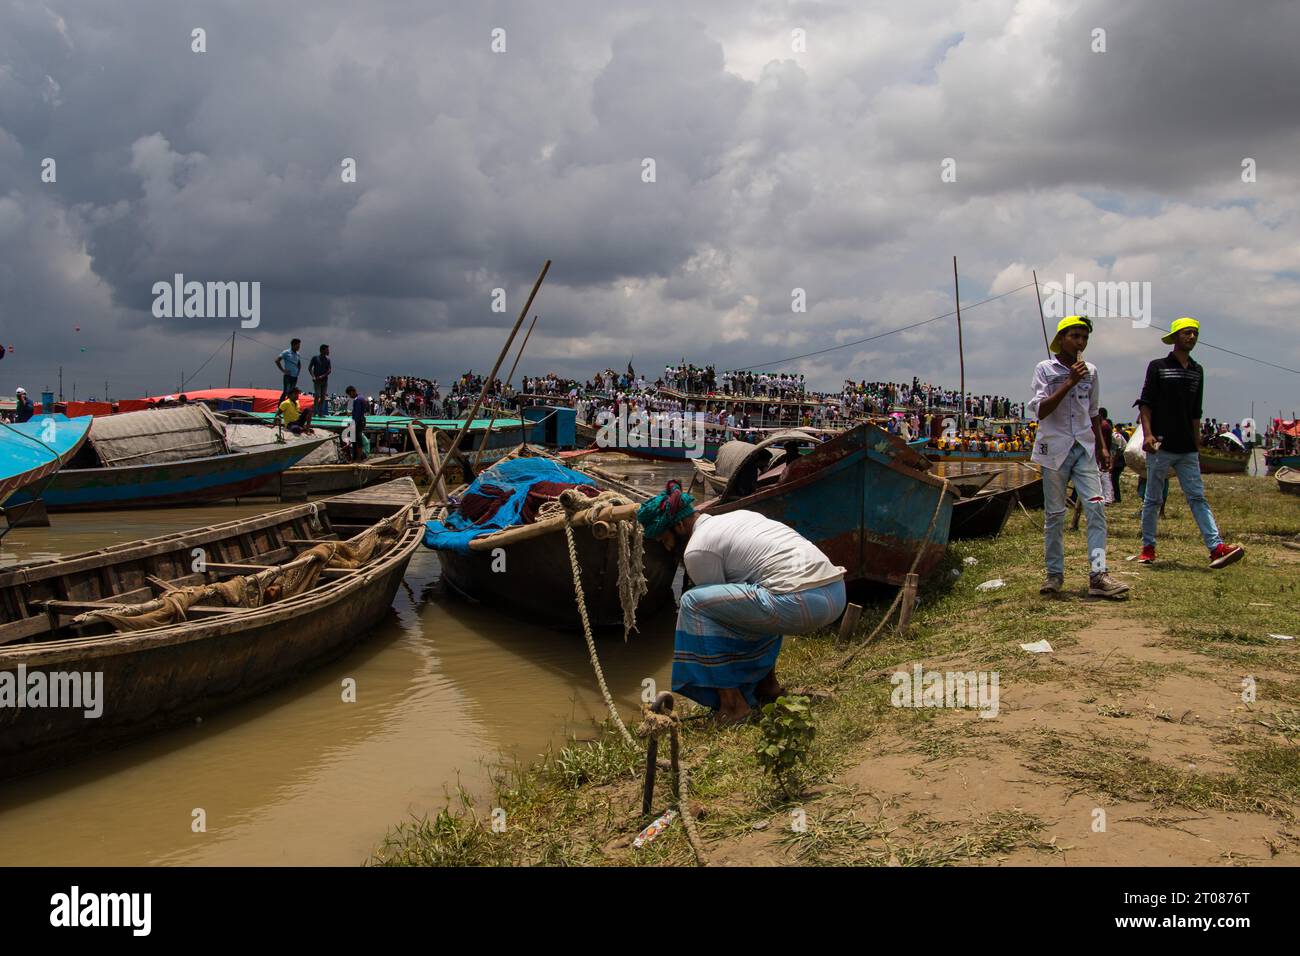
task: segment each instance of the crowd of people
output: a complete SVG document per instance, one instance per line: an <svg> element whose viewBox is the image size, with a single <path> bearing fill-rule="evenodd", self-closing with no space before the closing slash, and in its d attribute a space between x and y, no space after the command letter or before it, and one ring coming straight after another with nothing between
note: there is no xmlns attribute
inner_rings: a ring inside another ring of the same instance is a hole
<svg viewBox="0 0 1300 956"><path fill-rule="evenodd" d="M961 391L924 382L914 377L911 383L875 382L846 380L839 397L845 408L858 417L886 414L895 409L949 410L960 413L962 404ZM970 417L1008 419L1023 419L1025 415L1025 403L1014 403L1004 395L966 395L966 414Z"/></svg>

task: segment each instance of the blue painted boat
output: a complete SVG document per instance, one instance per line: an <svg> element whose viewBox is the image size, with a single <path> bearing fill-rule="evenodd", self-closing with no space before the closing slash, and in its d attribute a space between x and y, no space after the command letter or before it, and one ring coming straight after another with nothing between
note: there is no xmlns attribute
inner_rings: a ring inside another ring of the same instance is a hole
<svg viewBox="0 0 1300 956"><path fill-rule="evenodd" d="M753 492L742 495L750 458L769 453L762 442L732 471L722 495L700 507L706 513L721 514L739 510L751 510L785 523L815 543L836 564L845 568L847 582L868 581L901 586L919 550L922 554L916 572L923 577L935 568L945 555L957 492L951 488L945 493L943 480L929 473L927 459L896 437L872 425L861 424L787 463L758 474ZM929 524L937 506L939 510L932 529ZM780 434L770 441L784 441Z"/></svg>
<svg viewBox="0 0 1300 956"><path fill-rule="evenodd" d="M94 510L199 504L239 497L271 481L332 436L245 451L230 451L221 423L201 404L127 413L93 419L84 446L46 483L29 485L10 496L10 506L41 498L49 510Z"/></svg>
<svg viewBox="0 0 1300 956"><path fill-rule="evenodd" d="M5 504L12 494L26 486L42 481L55 473L78 452L86 438L92 421L91 415L70 419L60 414L37 416L24 423L4 424L0 429L0 505Z"/></svg>

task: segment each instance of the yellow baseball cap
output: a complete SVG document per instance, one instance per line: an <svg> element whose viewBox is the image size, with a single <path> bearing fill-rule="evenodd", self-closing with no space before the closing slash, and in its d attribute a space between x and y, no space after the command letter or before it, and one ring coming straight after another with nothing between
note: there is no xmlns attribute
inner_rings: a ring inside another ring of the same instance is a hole
<svg viewBox="0 0 1300 956"><path fill-rule="evenodd" d="M1199 322L1193 318L1189 317L1183 317L1174 321L1170 329L1169 333L1162 337L1162 342L1166 344L1173 344L1176 333L1184 329L1189 328L1197 330L1199 335Z"/></svg>
<svg viewBox="0 0 1300 956"><path fill-rule="evenodd" d="M1058 324L1057 329L1050 346L1051 354L1059 354L1060 348L1059 341L1063 332L1074 326L1083 326L1091 333L1093 326L1090 320L1085 316L1074 315L1063 318Z"/></svg>

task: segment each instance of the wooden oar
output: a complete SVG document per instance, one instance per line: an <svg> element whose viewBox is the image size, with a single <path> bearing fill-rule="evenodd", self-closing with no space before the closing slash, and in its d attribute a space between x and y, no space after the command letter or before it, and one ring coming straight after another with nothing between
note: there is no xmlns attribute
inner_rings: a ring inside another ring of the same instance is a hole
<svg viewBox="0 0 1300 956"><path fill-rule="evenodd" d="M547 259L543 266L508 338L491 370L484 380L484 386L455 437L446 457L439 467L426 500L431 501L437 492L437 488L447 463L459 448L461 442L468 431L476 413L482 404L520 328L551 265L551 260Z"/></svg>

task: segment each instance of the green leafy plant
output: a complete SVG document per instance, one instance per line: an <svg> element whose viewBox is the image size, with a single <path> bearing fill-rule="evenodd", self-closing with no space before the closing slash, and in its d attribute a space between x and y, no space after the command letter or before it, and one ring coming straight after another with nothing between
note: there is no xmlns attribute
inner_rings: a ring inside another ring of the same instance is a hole
<svg viewBox="0 0 1300 956"><path fill-rule="evenodd" d="M800 765L806 765L810 747L816 732L811 713L811 701L807 696L782 696L762 707L760 725L762 735L756 753L760 766L776 779L788 798L792 796L791 785L795 780Z"/></svg>

